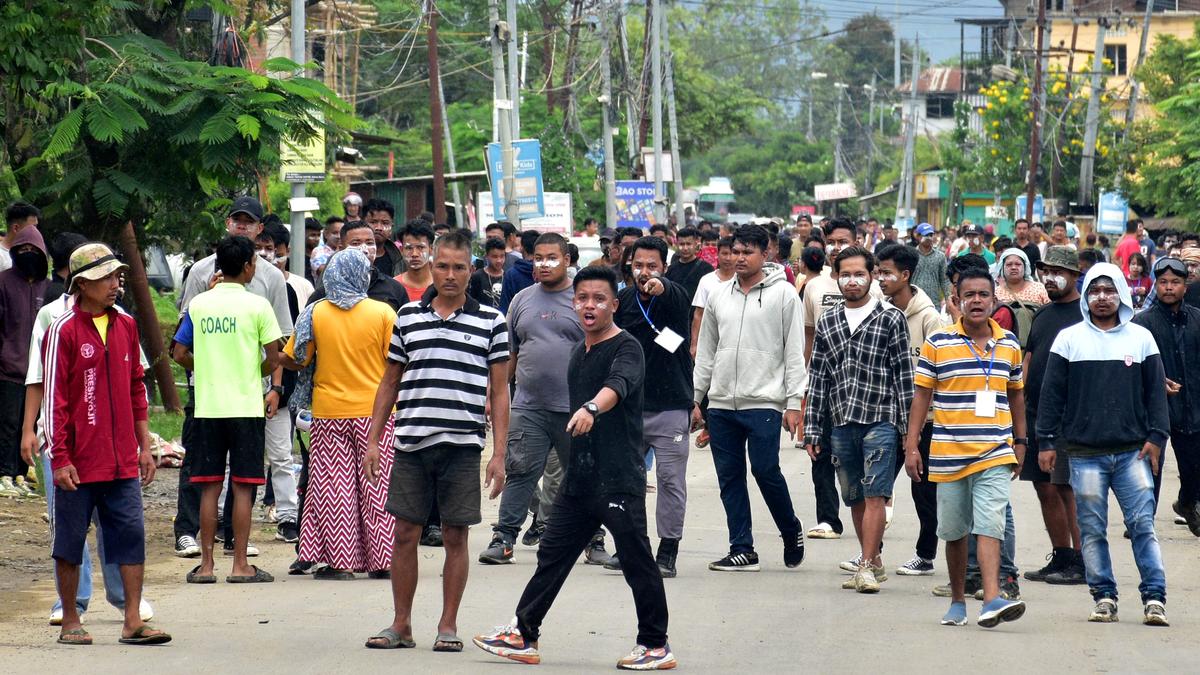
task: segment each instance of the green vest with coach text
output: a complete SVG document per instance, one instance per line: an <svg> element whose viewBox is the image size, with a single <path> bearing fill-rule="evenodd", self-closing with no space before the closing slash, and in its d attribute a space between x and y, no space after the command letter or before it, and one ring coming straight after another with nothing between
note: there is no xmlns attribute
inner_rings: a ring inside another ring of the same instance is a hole
<svg viewBox="0 0 1200 675"><path fill-rule="evenodd" d="M264 345L280 339L282 334L270 303L265 299L248 291L240 284L222 283L192 299L188 311L193 329L193 342L196 418L243 418L264 417L262 362Z"/></svg>

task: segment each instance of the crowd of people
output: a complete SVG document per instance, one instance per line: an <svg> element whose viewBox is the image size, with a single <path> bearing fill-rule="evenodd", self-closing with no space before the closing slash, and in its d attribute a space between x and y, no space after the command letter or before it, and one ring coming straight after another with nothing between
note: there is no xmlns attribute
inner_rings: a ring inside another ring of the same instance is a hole
<svg viewBox="0 0 1200 675"><path fill-rule="evenodd" d="M322 580L391 579L395 615L365 646L380 649L412 647L419 545L443 547L443 606L433 650L462 651L457 618L470 567L469 528L480 523L482 495L501 499L490 541L475 559L488 566L514 563L518 544L537 549L537 565L509 624L472 639L484 651L523 663L538 663L542 622L578 559L622 573L633 594L638 624L635 648L617 664L628 669L673 669L664 581L680 574L691 447L710 447L727 526L728 552L707 566L714 572L758 572L747 471L754 478L783 544L783 566L801 566L807 540L844 537L843 504L859 546L842 589L877 594L889 577L882 555L900 471L908 474L919 531L912 558L890 569L902 576L930 576L942 540L950 581L932 592L951 601L941 624L965 625L967 595L983 601L976 622L987 629L1023 616L1011 502L1014 477L1034 484L1051 549L1046 566L1023 574L1026 581L1089 586L1092 622L1115 622L1119 600L1106 533L1110 491L1119 503L1138 569L1143 623L1167 626L1165 577L1154 524L1168 439L1175 451L1181 487L1171 509L1200 537L1200 395L1200 370L1186 356L1200 345L1200 236L1151 240L1136 220L1110 252L1103 237L1076 241L1072 223L1016 224L1011 238L969 222L939 232L926 222L903 234L872 219L735 225L601 229L593 219L584 228L601 239L601 257L584 262L571 238L493 222L479 239L423 215L398 225L391 203L350 194L343 215L305 222L305 274L288 272L292 234L253 197L238 197L227 212L227 236L186 272L170 355L189 375L174 531L176 556L199 559L184 582L240 584L271 583L273 574L251 563L253 506L261 486L280 541L296 545L289 573ZM91 644L81 620L92 594L87 534L93 523L109 601L124 611L121 642L158 645L172 637L147 623L155 612L141 596L145 541L140 488L156 476L149 445L145 368L135 321L117 306L127 267L107 246L66 232L44 243L34 206L10 205L0 269L0 496L25 497L36 478L25 467L44 463L59 602L50 613L63 644ZM805 529L779 463L784 432L811 458L815 522ZM649 539L646 495L653 490L657 547ZM215 563L220 542L228 564Z"/></svg>

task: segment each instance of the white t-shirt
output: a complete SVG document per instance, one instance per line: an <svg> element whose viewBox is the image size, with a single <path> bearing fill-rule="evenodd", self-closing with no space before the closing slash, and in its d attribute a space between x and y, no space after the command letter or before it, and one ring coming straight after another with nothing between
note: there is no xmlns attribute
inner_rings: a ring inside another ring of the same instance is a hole
<svg viewBox="0 0 1200 675"><path fill-rule="evenodd" d="M852 308L848 306L844 307L845 316L851 333L854 333L879 302L876 298L871 297L867 303L861 307L856 308Z"/></svg>
<svg viewBox="0 0 1200 675"><path fill-rule="evenodd" d="M842 300L842 293L837 281L832 275L832 267L825 267L821 274L811 279L805 284L803 301L804 313L804 324L806 328L815 328L817 320L824 312ZM879 299L884 296L877 282L871 281L870 292L872 298Z"/></svg>
<svg viewBox="0 0 1200 675"><path fill-rule="evenodd" d="M0 271L3 271L12 267L11 255L8 249L2 245L0 245Z"/></svg>
<svg viewBox="0 0 1200 675"><path fill-rule="evenodd" d="M727 280L723 280L719 278L717 271L715 271L706 274L700 279L697 286L697 290L692 301L692 306L703 310L706 306L708 297L716 288L733 280L733 275Z"/></svg>
<svg viewBox="0 0 1200 675"><path fill-rule="evenodd" d="M286 277L285 281L293 290L296 294L298 302L298 306L302 311L308 304L309 299L315 291L313 284L303 277L298 275L289 273Z"/></svg>

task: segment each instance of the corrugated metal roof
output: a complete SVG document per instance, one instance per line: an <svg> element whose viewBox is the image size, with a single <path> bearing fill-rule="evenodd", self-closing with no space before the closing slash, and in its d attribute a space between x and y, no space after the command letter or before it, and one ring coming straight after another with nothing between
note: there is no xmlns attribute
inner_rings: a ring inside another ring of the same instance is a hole
<svg viewBox="0 0 1200 675"><path fill-rule="evenodd" d="M918 93L960 93L963 80L963 72L961 68L955 67L935 67L924 70L921 74L917 82ZM911 92L911 80L902 84L898 90L900 93Z"/></svg>

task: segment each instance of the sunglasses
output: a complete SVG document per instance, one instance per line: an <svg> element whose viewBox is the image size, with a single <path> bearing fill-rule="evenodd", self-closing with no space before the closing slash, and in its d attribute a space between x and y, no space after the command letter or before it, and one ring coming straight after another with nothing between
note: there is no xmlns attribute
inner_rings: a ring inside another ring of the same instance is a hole
<svg viewBox="0 0 1200 675"><path fill-rule="evenodd" d="M1153 272L1156 277L1168 270L1185 277L1188 276L1188 267L1184 262L1176 258L1166 257L1157 260L1153 267Z"/></svg>

